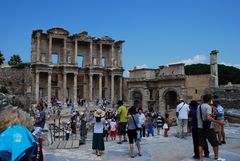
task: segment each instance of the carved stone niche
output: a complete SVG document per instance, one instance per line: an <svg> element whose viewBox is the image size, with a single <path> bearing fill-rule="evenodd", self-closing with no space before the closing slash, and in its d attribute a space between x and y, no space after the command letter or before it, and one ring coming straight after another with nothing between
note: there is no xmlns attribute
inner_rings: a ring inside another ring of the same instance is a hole
<svg viewBox="0 0 240 161"><path fill-rule="evenodd" d="M43 62L47 61L46 60L46 54L45 53L41 53L40 57L40 61Z"/></svg>

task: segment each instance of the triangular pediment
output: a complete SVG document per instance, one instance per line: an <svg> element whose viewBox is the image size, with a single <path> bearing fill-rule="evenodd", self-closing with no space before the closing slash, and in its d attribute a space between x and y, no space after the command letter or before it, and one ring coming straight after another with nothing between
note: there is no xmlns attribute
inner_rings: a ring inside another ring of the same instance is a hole
<svg viewBox="0 0 240 161"><path fill-rule="evenodd" d="M67 36L69 35L69 32L66 30L65 29L56 27L57 28L52 28L48 30L47 31L48 34L62 35Z"/></svg>

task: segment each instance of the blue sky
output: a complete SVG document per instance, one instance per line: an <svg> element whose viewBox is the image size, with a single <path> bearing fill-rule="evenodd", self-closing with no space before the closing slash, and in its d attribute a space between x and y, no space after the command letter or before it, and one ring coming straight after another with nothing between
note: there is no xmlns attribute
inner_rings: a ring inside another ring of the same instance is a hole
<svg viewBox="0 0 240 161"><path fill-rule="evenodd" d="M126 40L123 49L123 63L126 70L132 69L134 66L156 68L161 65L178 62L199 63L197 62L209 63L209 54L211 50L216 49L220 51L218 58L218 62L240 67L239 57L240 51L240 0L139 0L56 0L1 0L0 5L0 19L1 23L0 32L0 49L5 57L7 62L12 54L20 54L24 62L30 62L31 53L31 31L38 28L46 30L52 27L62 27L68 30L72 34L84 31L88 31L89 35L101 37L107 35L116 40Z"/></svg>

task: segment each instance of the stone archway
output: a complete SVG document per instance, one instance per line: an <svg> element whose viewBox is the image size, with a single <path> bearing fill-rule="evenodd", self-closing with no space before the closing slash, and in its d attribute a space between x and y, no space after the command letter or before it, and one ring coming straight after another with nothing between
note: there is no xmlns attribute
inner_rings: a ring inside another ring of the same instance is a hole
<svg viewBox="0 0 240 161"><path fill-rule="evenodd" d="M174 90L170 90L172 89L168 90L164 92L165 108L166 111L170 111L176 108L177 104L177 100L178 96L177 92Z"/></svg>
<svg viewBox="0 0 240 161"><path fill-rule="evenodd" d="M133 104L137 109L140 108L142 108L142 93L139 91L134 91L133 93L132 91L132 96Z"/></svg>

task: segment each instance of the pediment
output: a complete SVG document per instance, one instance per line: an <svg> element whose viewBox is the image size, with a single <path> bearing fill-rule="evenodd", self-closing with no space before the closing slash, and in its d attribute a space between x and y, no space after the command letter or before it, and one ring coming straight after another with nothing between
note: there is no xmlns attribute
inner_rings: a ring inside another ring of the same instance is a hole
<svg viewBox="0 0 240 161"><path fill-rule="evenodd" d="M48 34L61 35L68 36L69 34L70 33L66 30L62 28L52 28L48 30L47 31Z"/></svg>
<svg viewBox="0 0 240 161"><path fill-rule="evenodd" d="M72 36L75 37L77 39L81 40L85 40L89 39L88 32L84 31L83 32L75 34Z"/></svg>

